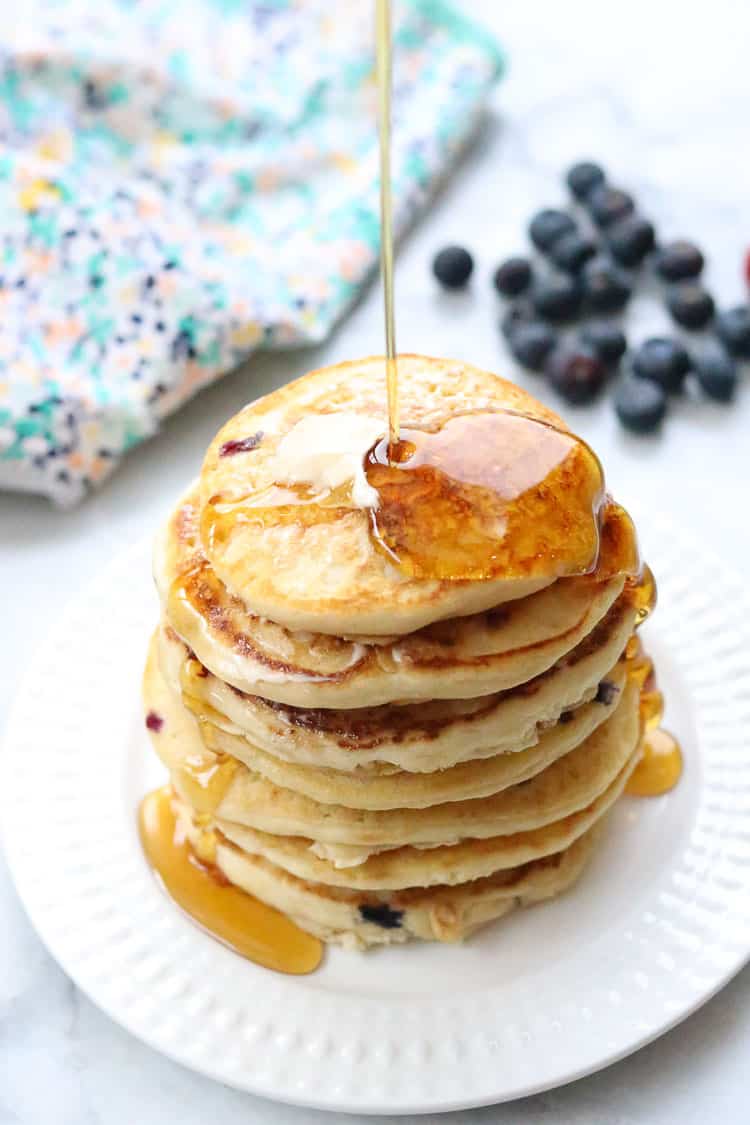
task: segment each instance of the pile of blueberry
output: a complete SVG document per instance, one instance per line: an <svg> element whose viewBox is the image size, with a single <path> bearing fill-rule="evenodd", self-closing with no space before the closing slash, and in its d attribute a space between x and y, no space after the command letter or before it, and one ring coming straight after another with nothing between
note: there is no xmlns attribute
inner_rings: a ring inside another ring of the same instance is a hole
<svg viewBox="0 0 750 1125"><path fill-rule="evenodd" d="M542 372L565 400L576 404L591 402L619 369L629 347L620 325L611 318L624 310L638 281L649 273L658 280L668 311L676 324L687 331L711 330L693 355L677 338L653 337L640 344L628 358L628 370L614 387L614 407L622 424L637 433L657 429L667 411L668 395L681 391L691 371L705 394L720 401L731 401L738 381L737 359L750 359L750 308L745 305L717 313L712 295L700 281L705 259L699 247L683 239L658 246L653 224L637 212L632 195L608 183L602 167L587 161L572 166L565 177L575 210L544 209L533 216L527 229L537 257L509 257L495 271L492 284L507 304L499 324L514 358L529 371ZM432 265L436 278L445 288L463 288L473 272L473 259L465 248L451 245L438 253ZM561 335L561 327L584 318L577 331Z"/></svg>

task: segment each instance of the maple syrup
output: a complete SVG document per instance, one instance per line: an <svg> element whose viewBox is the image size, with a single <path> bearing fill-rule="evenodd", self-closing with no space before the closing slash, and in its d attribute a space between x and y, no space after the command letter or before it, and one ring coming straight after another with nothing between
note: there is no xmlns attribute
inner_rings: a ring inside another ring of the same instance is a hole
<svg viewBox="0 0 750 1125"><path fill-rule="evenodd" d="M642 757L626 786L626 793L636 796L655 796L663 794L675 786L680 779L683 762L681 749L675 737L660 727L663 716L664 700L662 693L658 690L653 662L646 654L639 636L634 633L629 640L623 653L628 677L637 684L640 692L639 709ZM648 573L644 585L655 591L653 576L647 567ZM653 602L654 595L649 592L646 597Z"/></svg>
<svg viewBox="0 0 750 1125"><path fill-rule="evenodd" d="M164 888L177 905L206 931L242 956L260 965L290 974L306 974L317 968L322 958L322 943L302 930L283 914L229 883L214 863L216 844L215 833L204 827L194 850L180 833L173 810L171 789L164 787L148 794L142 801L139 812L139 829L142 845L148 861Z"/></svg>
<svg viewBox="0 0 750 1125"><path fill-rule="evenodd" d="M631 586L633 599L636 610L636 629L652 614L657 602L657 588L653 573L648 565L644 563L641 568L638 578Z"/></svg>
<svg viewBox="0 0 750 1125"><path fill-rule="evenodd" d="M646 654L640 651L628 660L628 674L638 685L639 689L643 690L647 682L653 675L653 662Z"/></svg>
<svg viewBox="0 0 750 1125"><path fill-rule="evenodd" d="M376 0L376 62L378 97L378 123L380 168L381 272L383 288L386 349L386 366L388 409L388 445L395 450L399 438L398 378L395 331L393 269L393 240L390 155L391 139L391 101L392 69L391 52L392 46L390 0Z"/></svg>
<svg viewBox="0 0 750 1125"><path fill-rule="evenodd" d="M641 797L662 795L672 789L680 779L683 766L682 752L678 742L673 735L661 728L645 732L642 747L642 757L628 781L626 788L628 794Z"/></svg>
<svg viewBox="0 0 750 1125"><path fill-rule="evenodd" d="M355 508L349 488L343 487L321 493L307 485L275 484L254 495L245 495L230 499L219 493L209 498L203 508L200 519L201 537L209 553L226 543L238 523L276 527L289 524L308 526L337 521L342 514ZM178 597L181 589L175 585L175 593Z"/></svg>
<svg viewBox="0 0 750 1125"><path fill-rule="evenodd" d="M586 573L595 569L600 547L600 516L605 502L602 467L593 452L575 436L536 419L507 410L455 414L430 430L404 429L394 450L383 438L365 457L365 477L378 494L379 504L370 514L375 542L409 576L447 580L478 580L505 577Z"/></svg>
<svg viewBox="0 0 750 1125"><path fill-rule="evenodd" d="M640 702L640 716L643 727L646 732L652 731L660 726L663 717L664 707L664 699L662 694L659 690L641 691Z"/></svg>
<svg viewBox="0 0 750 1125"><path fill-rule="evenodd" d="M376 544L411 577L461 581L513 577L585 573L594 571L599 557L600 511L604 497L603 475L599 461L584 442L540 421L507 411L466 414L448 419L434 430L400 431L394 313L393 246L390 151L391 129L392 46L390 0L376 0L376 55L380 173L381 266L384 301L389 434L366 455L366 478L378 493L378 506L372 509L371 525ZM337 503L330 496L322 506L316 497L317 513L309 509L302 522L331 519Z"/></svg>
<svg viewBox="0 0 750 1125"><path fill-rule="evenodd" d="M238 761L227 754L218 754L207 749L202 752L190 755L178 770L179 788L186 801L200 814L212 814L217 810L238 768Z"/></svg>

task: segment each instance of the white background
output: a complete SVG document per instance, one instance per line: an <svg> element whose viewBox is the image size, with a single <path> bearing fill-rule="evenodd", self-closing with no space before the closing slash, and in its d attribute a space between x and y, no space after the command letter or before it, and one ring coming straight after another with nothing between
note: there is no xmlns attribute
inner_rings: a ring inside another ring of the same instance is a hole
<svg viewBox="0 0 750 1125"><path fill-rule="evenodd" d="M467 1L465 6L495 29L509 53L510 69L496 96L490 123L416 231L404 242L397 267L399 349L456 356L511 374L555 406L540 379L513 370L497 331L498 307L488 280L500 257L525 247L524 225L532 209L562 201L561 170L578 156L598 157L657 223L661 237L694 236L709 254L708 281L724 305L743 298L740 257L750 242L750 7L743 1L614 4L520 0L499 4ZM0 859L0 1125L152 1125L174 1119L182 1125L323 1122L327 1115L271 1105L192 1075L132 1040L82 997L45 953L23 915ZM65 600L86 584L123 546L152 532L182 485L196 473L206 445L224 419L248 400L313 366L382 350L379 293L372 289L327 346L256 359L183 409L154 441L136 451L99 493L74 512L60 513L38 498L0 496L0 566L3 644L0 650L0 713L7 711L19 672ZM510 1106L454 1115L461 1122L521 1123L553 1120L560 1125L661 1125L747 1121L747 1045L750 1040L750 972L746 971L700 1012L660 1041L599 1075ZM690 400L676 402L661 436L640 440L620 432L608 401L565 414L603 457L612 489L634 514L664 512L699 535L737 569L747 570L750 535L747 488L750 477L750 397L746 373L739 400L732 408ZM470 292L449 296L436 292L427 267L433 251L447 241L463 241L477 256L477 268ZM627 326L633 341L667 324L652 291L633 303Z"/></svg>

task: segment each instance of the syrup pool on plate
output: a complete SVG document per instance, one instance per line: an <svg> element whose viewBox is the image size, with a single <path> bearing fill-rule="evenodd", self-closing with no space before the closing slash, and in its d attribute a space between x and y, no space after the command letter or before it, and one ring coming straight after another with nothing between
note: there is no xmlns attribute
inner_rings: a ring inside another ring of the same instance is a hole
<svg viewBox="0 0 750 1125"><path fill-rule="evenodd" d="M148 794L142 801L139 812L139 829L141 841L147 860L167 892L177 905L206 931L242 956L262 966L290 974L306 974L317 968L322 958L322 945L319 940L303 931L283 914L229 883L215 864L217 838L215 831L203 827L194 849L181 832L173 810L173 794L168 786Z"/></svg>

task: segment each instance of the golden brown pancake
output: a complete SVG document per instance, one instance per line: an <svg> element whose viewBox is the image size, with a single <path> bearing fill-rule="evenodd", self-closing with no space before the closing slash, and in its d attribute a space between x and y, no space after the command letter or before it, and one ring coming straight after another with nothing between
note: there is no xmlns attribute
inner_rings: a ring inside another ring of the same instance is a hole
<svg viewBox="0 0 750 1125"><path fill-rule="evenodd" d="M633 716L632 729L628 733L631 755L621 772L608 788L586 808L545 826L528 831L482 839L471 839L440 847L420 848L406 846L373 854L356 866L338 867L331 861L318 857L311 847L314 841L299 837L271 835L217 817L212 822L229 840L248 853L262 856L300 878L313 882L364 890L399 889L461 883L484 877L504 868L516 866L565 849L604 815L620 795L639 758L637 716Z"/></svg>
<svg viewBox="0 0 750 1125"><path fill-rule="evenodd" d="M230 882L288 915L304 929L326 941L357 949L415 939L457 943L483 925L504 916L517 907L527 906L561 894L576 882L595 849L603 823L602 819L564 850L518 867L501 870L492 875L455 886L445 886L386 892L363 892L304 881L259 856L246 853L218 833L210 843L215 864ZM196 824L188 806L176 799L175 804L181 829L196 847L207 831Z"/></svg>
<svg viewBox="0 0 750 1125"><path fill-rule="evenodd" d="M203 512L203 548L216 576L254 612L289 627L336 635L385 635L410 633L433 621L474 613L529 594L567 572L564 546L540 577L515 576L486 581L441 581L410 578L373 545L369 511L357 506L337 510L316 508L314 514L267 509L261 522L248 507L257 508L267 493L285 481L284 438L312 416L344 415L346 428L366 430L363 420L372 422L372 432L357 452L360 462L377 435L386 434L385 406L387 399L383 358L373 357L317 370L249 405L224 426L209 447L200 476L200 505ZM399 356L399 388L402 427L425 428L467 411L509 409L567 431L560 418L514 384L460 361L405 355Z"/></svg>
<svg viewBox="0 0 750 1125"><path fill-rule="evenodd" d="M586 806L615 780L631 750L622 732L628 730L639 701L635 684L625 684L624 669L618 669L620 682L610 681L606 701L587 705L594 718L560 723L545 735L556 756L533 773L540 755L530 752L503 756L506 762L532 757L523 783L510 781L486 797L447 802L438 796L420 809L406 807L367 811L340 803L322 804L288 787L281 762L281 785L231 758L234 766L221 786L210 801L210 812L221 818L278 835L296 835L313 838L317 843L389 848L406 844L431 845L525 830L559 819ZM209 777L223 759L210 752L210 739L204 743L199 725L163 681L152 646L144 677L144 702L148 711L159 716L158 729L151 732L154 747L171 774L173 788L182 799L201 808L209 796L202 778ZM485 771L502 777L502 767L490 760ZM578 742L568 741L567 753L559 753L559 744L580 735ZM421 779L427 791L431 774ZM336 861L333 850L325 853ZM344 861L352 857L344 850Z"/></svg>
<svg viewBox="0 0 750 1125"><path fill-rule="evenodd" d="M190 653L168 625L159 631L161 668L173 689L181 692L188 707L213 725L246 738L256 748L298 765L347 771L372 770L384 775L397 769L428 774L466 760L522 750L536 743L543 728L557 721L561 713L589 700L619 657L632 630L635 613L627 599L620 599L596 628L580 644L540 676L510 690L470 700L438 700L409 705L392 705L344 710L289 708L258 696L239 693L208 672Z"/></svg>
<svg viewBox="0 0 750 1125"><path fill-rule="evenodd" d="M561 819L591 804L615 779L632 753L632 746L622 732L630 729L638 706L638 688L630 683L610 718L574 749L528 780L485 798L436 804L428 808L366 811L339 805L323 805L240 767L215 811L216 817L275 835L305 837L327 847L314 849L317 854L338 863L337 849L326 845L345 845L340 853L345 864L371 851L410 845L437 845L527 831ZM171 770L172 787L184 800L191 801L190 775L179 765Z"/></svg>
<svg viewBox="0 0 750 1125"><path fill-rule="evenodd" d="M533 595L480 614L435 624L406 637L374 644L294 631L248 613L242 603L228 594L203 557L197 534L197 510L194 492L179 504L157 544L154 574L168 620L206 667L222 680L243 692L299 707L359 708L395 701L473 697L505 689L538 675L582 640L601 619L623 590L623 574L601 583L585 577L565 579Z"/></svg>

